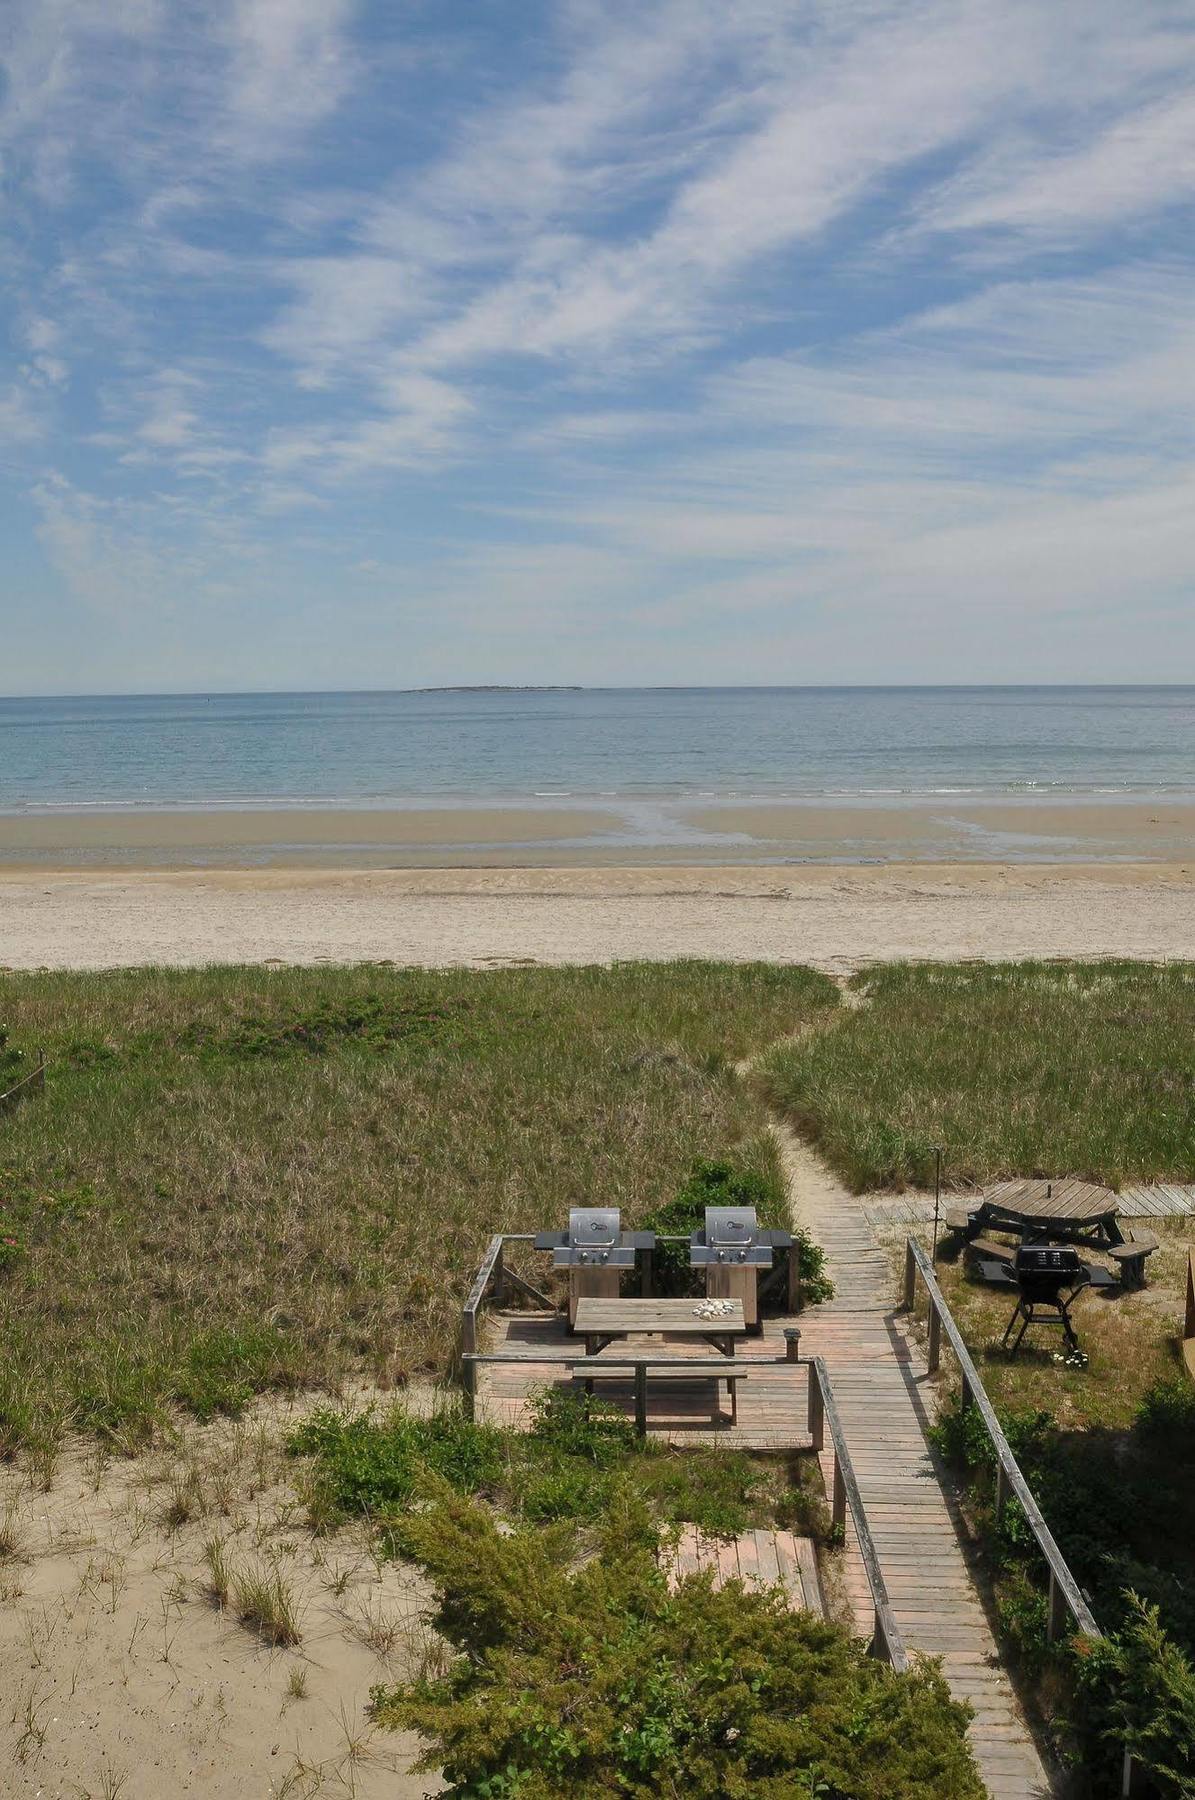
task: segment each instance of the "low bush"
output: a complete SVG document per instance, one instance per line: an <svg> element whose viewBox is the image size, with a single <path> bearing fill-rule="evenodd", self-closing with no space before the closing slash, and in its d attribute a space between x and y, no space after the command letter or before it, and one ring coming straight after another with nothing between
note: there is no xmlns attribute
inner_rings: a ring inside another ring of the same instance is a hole
<svg viewBox="0 0 1195 1800"><path fill-rule="evenodd" d="M662 1235L689 1238L694 1230L704 1227L706 1207L754 1207L760 1225L765 1229L782 1228L792 1232L805 1303L814 1304L832 1297L834 1288L825 1271L825 1254L791 1219L780 1171L771 1168L768 1175L721 1160L698 1159L674 1198L654 1210L641 1221L641 1228ZM653 1271L656 1288L660 1294L683 1297L700 1289L703 1274L692 1269L685 1244L657 1246Z"/></svg>
<svg viewBox="0 0 1195 1800"><path fill-rule="evenodd" d="M1195 1690L1195 1447L1190 1395L1184 1385L1166 1381L1145 1394L1130 1432L1096 1429L1068 1433L1043 1409L1000 1410L1001 1424L1049 1527L1106 1637L1094 1645L1080 1639L1055 1647L1046 1642L1046 1569L1019 1505L1010 1500L997 1523L994 1506L994 1454L975 1410L956 1399L942 1414L932 1433L940 1452L970 1476L976 1519L991 1555L997 1614L1003 1634L1034 1679L1052 1669L1064 1689L1055 1724L1064 1753L1080 1767L1090 1794L1118 1795L1121 1754L1127 1742L1160 1794L1195 1800L1195 1732L1190 1729Z"/></svg>
<svg viewBox="0 0 1195 1800"><path fill-rule="evenodd" d="M718 1800L983 1800L965 1735L969 1709L953 1701L936 1665L898 1676L835 1626L805 1613L787 1611L778 1595L733 1582L715 1592L708 1573L669 1584L659 1565L657 1535L640 1496L625 1482L613 1488L595 1554L576 1567L568 1534L524 1529L504 1536L487 1510L430 1477L403 1529L403 1548L427 1571L438 1593L436 1626L459 1656L444 1678L374 1690L374 1714L384 1724L417 1731L429 1741L420 1768L441 1771L455 1800L654 1800L658 1796Z"/></svg>
<svg viewBox="0 0 1195 1800"><path fill-rule="evenodd" d="M320 1409L289 1439L291 1453L315 1457L311 1496L313 1519L323 1526L360 1514L372 1517L393 1535L425 1470L433 1471L460 1496L481 1495L510 1517L536 1523L594 1523L602 1517L616 1483L628 1480L663 1524L691 1523L712 1535L732 1536L753 1525L781 1524L814 1533L821 1528L824 1503L802 1465L793 1469L737 1451L696 1449L680 1452L637 1438L622 1413L579 1395L549 1389L534 1402L532 1428L524 1433L475 1424L460 1409L445 1409L426 1419L397 1408L384 1419Z"/></svg>
<svg viewBox="0 0 1195 1800"><path fill-rule="evenodd" d="M9 1032L0 1027L0 1094L6 1092L18 1084L27 1072L27 1063L23 1051L9 1041Z"/></svg>
<svg viewBox="0 0 1195 1800"><path fill-rule="evenodd" d="M1157 1610L1132 1593L1127 1596L1127 1615L1121 1632L1096 1644L1082 1646L1074 1660L1077 1672L1077 1711L1086 1741L1098 1743L1104 1751L1103 1790L1110 1796L1121 1792L1117 1777L1126 1748L1160 1800L1192 1800L1195 1795L1195 1667L1163 1629Z"/></svg>

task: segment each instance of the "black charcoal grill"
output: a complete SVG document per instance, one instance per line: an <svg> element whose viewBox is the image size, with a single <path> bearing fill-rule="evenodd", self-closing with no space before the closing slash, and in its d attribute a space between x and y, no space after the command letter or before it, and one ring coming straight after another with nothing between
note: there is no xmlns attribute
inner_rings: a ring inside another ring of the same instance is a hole
<svg viewBox="0 0 1195 1800"><path fill-rule="evenodd" d="M1091 1283L1091 1270L1081 1260L1073 1246L1029 1242L1020 1244L1014 1255L1012 1275L1018 1289L1017 1303L1002 1341L1012 1357L1016 1355L1026 1331L1031 1324L1058 1325L1061 1329L1068 1349L1076 1353L1080 1346L1070 1318L1070 1308L1080 1291ZM1021 1326L1010 1346L1009 1340L1019 1319Z"/></svg>

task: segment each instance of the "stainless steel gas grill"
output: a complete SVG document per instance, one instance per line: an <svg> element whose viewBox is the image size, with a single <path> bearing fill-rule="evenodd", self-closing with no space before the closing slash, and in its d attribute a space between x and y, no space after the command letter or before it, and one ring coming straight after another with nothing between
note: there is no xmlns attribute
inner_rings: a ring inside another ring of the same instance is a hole
<svg viewBox="0 0 1195 1800"><path fill-rule="evenodd" d="M619 1293L620 1271L635 1268L638 1249L650 1250L655 1241L652 1233L622 1232L618 1207L571 1207L566 1231L538 1234L535 1247L552 1251L553 1267L569 1271L569 1294L568 1309L570 1329L575 1321L577 1301L582 1297L617 1297Z"/></svg>
<svg viewBox="0 0 1195 1800"><path fill-rule="evenodd" d="M707 1297L742 1300L745 1322L753 1330L759 1323L759 1270L771 1270L775 1249L792 1248L792 1235L780 1230L760 1230L754 1207L706 1207L704 1228L693 1231L690 1242L690 1265L705 1269Z"/></svg>

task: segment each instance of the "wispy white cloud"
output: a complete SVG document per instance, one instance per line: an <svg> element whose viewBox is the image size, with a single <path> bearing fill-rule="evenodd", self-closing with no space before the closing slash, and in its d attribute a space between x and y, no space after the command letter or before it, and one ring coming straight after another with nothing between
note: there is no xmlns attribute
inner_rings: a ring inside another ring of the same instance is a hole
<svg viewBox="0 0 1195 1800"><path fill-rule="evenodd" d="M356 62L346 34L355 0L233 0L225 25L225 40L228 46L227 129L236 148L267 157L290 148L293 134L307 132L313 124L338 107L351 88Z"/></svg>
<svg viewBox="0 0 1195 1800"><path fill-rule="evenodd" d="M1195 182L1195 32L1166 0L1061 0L568 0L560 7L377 9L346 0L13 0L0 85L0 155L13 210L0 228L12 361L0 387L1 465L35 483L43 551L73 595L118 610L122 568L150 635L156 584L214 620L237 570L320 568L340 555L372 597L338 586L326 599L378 622L388 594L421 642L475 633L497 660L501 635L559 630L589 654L640 630L726 647L748 619L760 645L786 642L785 616L829 646L835 617L878 619L891 637L951 618L1138 605L1142 578L1166 607L1195 580L1179 521L1189 494L1189 419L1195 396L1190 249L1178 227Z"/></svg>

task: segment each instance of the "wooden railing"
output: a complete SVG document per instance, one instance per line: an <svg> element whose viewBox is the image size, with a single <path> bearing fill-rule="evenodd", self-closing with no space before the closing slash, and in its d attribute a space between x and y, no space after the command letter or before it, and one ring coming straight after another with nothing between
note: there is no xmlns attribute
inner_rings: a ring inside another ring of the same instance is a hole
<svg viewBox="0 0 1195 1800"><path fill-rule="evenodd" d="M825 1425L829 1424L833 1457L831 1512L833 1526L844 1533L849 1509L870 1589L874 1613L874 1630L870 1651L900 1672L908 1668L908 1658L894 1615L848 1448L826 1365L820 1355L805 1360L809 1371L808 1395L809 1427L813 1450L819 1454L824 1448Z"/></svg>
<svg viewBox="0 0 1195 1800"><path fill-rule="evenodd" d="M1081 1634L1094 1640L1104 1637L1039 1508L1010 1447L923 1247L910 1236L907 1240L903 1303L911 1311L915 1301L918 1275L923 1282L929 1299L927 1367L932 1374L939 1368L942 1335L946 1337L959 1366L964 1404L975 1406L996 1456L996 1514L998 1522L1010 1497L1016 1499L1049 1571L1046 1633L1048 1642L1063 1636L1068 1617ZM1124 1749L1121 1792L1125 1800L1138 1792L1142 1776L1129 1748Z"/></svg>
<svg viewBox="0 0 1195 1800"><path fill-rule="evenodd" d="M1085 1636L1097 1638L1103 1636L1024 1478L922 1246L911 1237L907 1239L903 1304L911 1311L916 1297L916 1281L920 1275L929 1299L927 1367L931 1373L939 1368L943 1333L953 1352L960 1370L964 1405L974 1405L996 1456L996 1513L998 1522L1010 1497L1016 1499L1049 1570L1046 1638L1052 1642L1064 1633L1068 1617Z"/></svg>
<svg viewBox="0 0 1195 1800"><path fill-rule="evenodd" d="M35 1092L44 1090L46 1065L43 1051L38 1050L38 1063L31 1072L11 1088L0 1094L0 1109L17 1104Z"/></svg>
<svg viewBox="0 0 1195 1800"><path fill-rule="evenodd" d="M534 1234L508 1234L493 1235L462 1310L460 1338L460 1348L468 1391L472 1395L478 1340L478 1315L485 1300L492 1291L496 1303L500 1305L511 1287L545 1309L555 1310L554 1302L508 1264L505 1255L507 1245L534 1243Z"/></svg>

